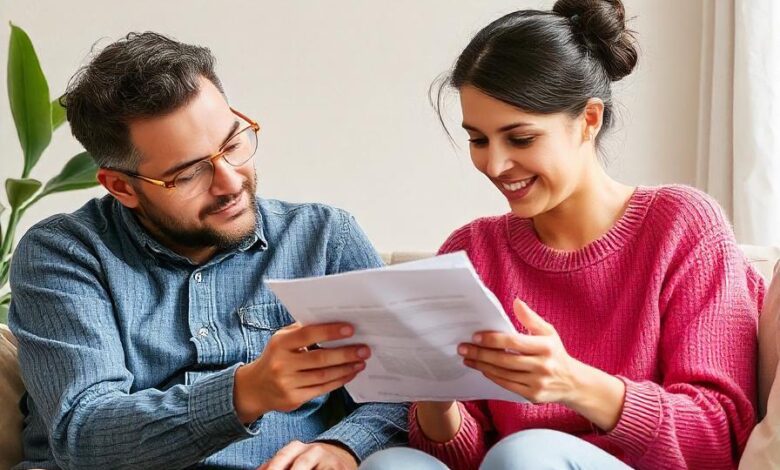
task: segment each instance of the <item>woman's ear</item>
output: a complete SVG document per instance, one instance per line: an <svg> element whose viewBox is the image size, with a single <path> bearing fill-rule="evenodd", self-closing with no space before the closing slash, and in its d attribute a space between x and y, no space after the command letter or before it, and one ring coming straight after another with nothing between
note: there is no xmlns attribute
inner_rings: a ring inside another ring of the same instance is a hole
<svg viewBox="0 0 780 470"><path fill-rule="evenodd" d="M139 199L134 187L128 180L128 176L114 170L104 168L100 168L97 173L97 178L101 185L121 203L128 208L133 209L139 205Z"/></svg>
<svg viewBox="0 0 780 470"><path fill-rule="evenodd" d="M582 113L582 135L583 141L595 141L595 140L599 133L603 123L604 102L598 98L592 98L588 100Z"/></svg>

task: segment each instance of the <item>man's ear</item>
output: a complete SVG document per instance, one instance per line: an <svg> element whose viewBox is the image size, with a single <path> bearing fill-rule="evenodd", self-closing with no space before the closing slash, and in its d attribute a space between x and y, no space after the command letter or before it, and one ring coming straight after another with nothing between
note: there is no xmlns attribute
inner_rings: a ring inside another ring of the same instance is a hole
<svg viewBox="0 0 780 470"><path fill-rule="evenodd" d="M129 176L111 169L100 168L97 173L97 178L101 185L121 203L128 208L133 209L139 205L139 200L137 192L129 180Z"/></svg>
<svg viewBox="0 0 780 470"><path fill-rule="evenodd" d="M583 141L594 141L598 135L603 124L603 120L604 104L602 100L598 98L592 98L588 100L582 113L582 135Z"/></svg>

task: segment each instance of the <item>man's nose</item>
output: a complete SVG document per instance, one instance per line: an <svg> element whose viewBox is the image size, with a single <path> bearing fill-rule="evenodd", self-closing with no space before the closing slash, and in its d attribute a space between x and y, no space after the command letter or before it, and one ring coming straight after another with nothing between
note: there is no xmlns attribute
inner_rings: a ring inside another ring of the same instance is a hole
<svg viewBox="0 0 780 470"><path fill-rule="evenodd" d="M210 189L210 193L215 196L230 195L240 192L244 181L244 178L237 168L226 162L224 158L221 157L213 161L214 173Z"/></svg>

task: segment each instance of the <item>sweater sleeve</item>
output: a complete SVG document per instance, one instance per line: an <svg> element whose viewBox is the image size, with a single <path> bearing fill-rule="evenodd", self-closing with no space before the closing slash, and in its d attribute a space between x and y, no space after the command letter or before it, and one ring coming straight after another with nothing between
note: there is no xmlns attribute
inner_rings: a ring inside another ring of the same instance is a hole
<svg viewBox="0 0 780 470"><path fill-rule="evenodd" d="M461 416L461 425L455 436L449 441L442 443L428 439L420 428L417 418L417 403L413 404L409 412L409 443L411 447L419 449L439 459L453 470L467 470L477 468L492 444L492 425L486 401L456 402Z"/></svg>
<svg viewBox="0 0 780 470"><path fill-rule="evenodd" d="M755 420L757 321L763 294L763 280L748 264L738 248L729 228L724 222L701 236L668 271L659 303L661 336L659 350L660 385L650 381L635 381L620 376L627 386L622 414L615 428L607 434L608 438L623 449L630 463L638 468L735 468Z"/></svg>
<svg viewBox="0 0 780 470"><path fill-rule="evenodd" d="M439 255L451 253L459 251L464 251L468 252L470 246L472 227L471 223L464 226L456 230L447 238L438 251Z"/></svg>

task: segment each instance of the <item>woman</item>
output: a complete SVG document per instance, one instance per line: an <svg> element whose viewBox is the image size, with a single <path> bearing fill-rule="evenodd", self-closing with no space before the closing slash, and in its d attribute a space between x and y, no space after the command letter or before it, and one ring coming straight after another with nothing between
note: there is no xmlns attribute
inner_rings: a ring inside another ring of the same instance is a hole
<svg viewBox="0 0 780 470"><path fill-rule="evenodd" d="M454 469L482 468L734 468L755 420L756 324L764 287L760 276L745 262L720 207L706 195L685 186L630 187L609 178L597 159L598 144L615 119L610 85L631 73L639 57L632 33L626 29L623 4L618 0L559 0L551 12L519 11L502 17L480 31L461 54L447 84L458 90L473 163L507 199L512 212L504 216L478 219L455 231L440 249L441 254L465 249L484 282L513 314L518 333L475 332L472 342L458 347L465 364L501 386L531 401L527 405L500 401L416 403L410 411L410 445L430 455L406 449L384 451L365 461L364 468L380 467L391 459L393 469L408 461L410 468L442 468L436 458Z"/></svg>

